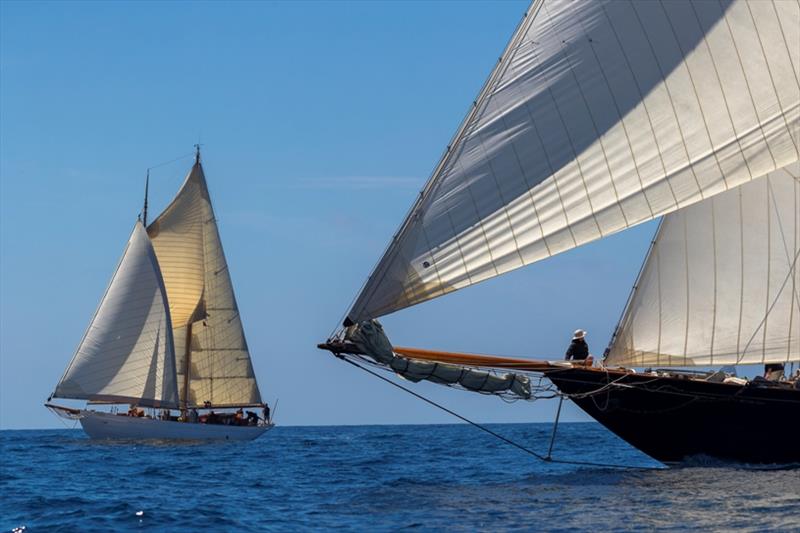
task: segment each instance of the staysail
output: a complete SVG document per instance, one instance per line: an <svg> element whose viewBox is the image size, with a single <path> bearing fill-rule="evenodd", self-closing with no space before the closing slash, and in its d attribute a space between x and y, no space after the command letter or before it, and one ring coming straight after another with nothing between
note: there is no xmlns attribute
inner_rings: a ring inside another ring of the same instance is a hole
<svg viewBox="0 0 800 533"><path fill-rule="evenodd" d="M796 0L755 0L670 2L535 0L432 176L348 313L346 325L378 317L493 277L701 201L797 161L800 130L800 3Z"/></svg>
<svg viewBox="0 0 800 533"><path fill-rule="evenodd" d="M625 366L662 366L727 365L800 361L800 175L800 164L795 163L766 176L667 216L663 221L607 358L607 364Z"/></svg>
<svg viewBox="0 0 800 533"><path fill-rule="evenodd" d="M178 407L178 397L172 336L172 328L164 284L153 248L141 222L137 222L122 258L106 292L73 358L55 389L54 397L110 402L130 402L141 406L162 407Z"/></svg>
<svg viewBox="0 0 800 533"><path fill-rule="evenodd" d="M261 404L261 398L252 365L202 167L198 159L172 203L147 227L163 273L173 319L178 379L182 406L235 406Z"/></svg>

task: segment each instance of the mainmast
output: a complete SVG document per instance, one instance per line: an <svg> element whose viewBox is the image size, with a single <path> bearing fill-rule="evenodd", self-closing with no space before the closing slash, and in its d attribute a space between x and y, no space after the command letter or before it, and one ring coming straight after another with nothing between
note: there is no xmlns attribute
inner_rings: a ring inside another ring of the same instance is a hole
<svg viewBox="0 0 800 533"><path fill-rule="evenodd" d="M143 224L146 229L147 226L147 220L148 200L149 178L149 169L147 169L145 191L144 195L143 218Z"/></svg>
<svg viewBox="0 0 800 533"><path fill-rule="evenodd" d="M184 379L183 394L181 400L182 405L184 410L188 411L189 388L190 380L191 356L192 323L190 318L187 328L185 344L184 363Z"/></svg>

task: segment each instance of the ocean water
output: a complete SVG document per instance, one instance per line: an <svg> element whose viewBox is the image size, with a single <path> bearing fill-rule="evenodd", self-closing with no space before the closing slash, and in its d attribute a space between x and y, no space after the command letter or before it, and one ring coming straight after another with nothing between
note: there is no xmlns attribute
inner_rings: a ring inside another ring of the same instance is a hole
<svg viewBox="0 0 800 533"><path fill-rule="evenodd" d="M415 530L492 531L682 531L691 530L800 531L800 468L785 467L773 469L696 459L678 467L660 470L624 470L543 463L467 425L419 426L278 427L254 442L209 444L139 443L108 443L88 440L80 430L0 431L0 532L24 527L26 531L304 531L332 529L362 531ZM595 424L561 424L554 453L557 458L645 465L657 464ZM494 431L542 452L547 450L550 424L489 425Z"/></svg>

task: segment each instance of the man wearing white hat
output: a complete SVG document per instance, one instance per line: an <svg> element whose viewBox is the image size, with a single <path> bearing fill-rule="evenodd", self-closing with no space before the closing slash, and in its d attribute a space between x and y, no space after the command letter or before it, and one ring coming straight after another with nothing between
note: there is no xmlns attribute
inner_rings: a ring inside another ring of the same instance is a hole
<svg viewBox="0 0 800 533"><path fill-rule="evenodd" d="M579 329L574 332L572 340L566 352L565 357L566 360L584 361L589 357L589 350L585 338L587 332L581 329Z"/></svg>

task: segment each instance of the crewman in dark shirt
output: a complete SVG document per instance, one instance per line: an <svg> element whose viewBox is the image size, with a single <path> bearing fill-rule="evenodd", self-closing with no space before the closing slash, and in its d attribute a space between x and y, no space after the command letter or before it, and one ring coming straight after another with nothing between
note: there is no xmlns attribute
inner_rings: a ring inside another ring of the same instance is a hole
<svg viewBox="0 0 800 533"><path fill-rule="evenodd" d="M585 361L589 355L589 351L588 346L585 340L586 331L579 329L574 332L572 340L566 352L565 356L565 360Z"/></svg>

